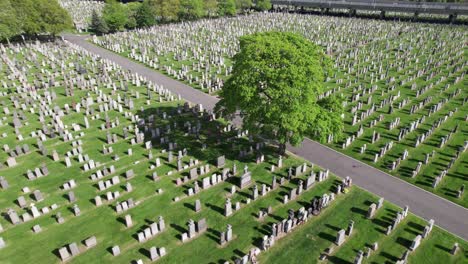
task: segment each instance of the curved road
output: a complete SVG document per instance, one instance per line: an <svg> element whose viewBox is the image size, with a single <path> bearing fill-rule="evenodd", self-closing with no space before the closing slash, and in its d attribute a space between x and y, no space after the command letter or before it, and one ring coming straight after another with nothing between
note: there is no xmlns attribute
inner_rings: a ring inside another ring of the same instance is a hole
<svg viewBox="0 0 468 264"><path fill-rule="evenodd" d="M468 209L456 204L379 170L309 139L305 139L300 147L288 147L289 151L304 158L321 167L326 168L340 177L350 176L355 184L401 207L408 205L411 212L427 220L434 219L437 225L457 235L466 240L468 239ZM84 36L74 36L66 35L65 39L81 47L106 59L112 60L123 68L139 74L171 91L176 94L180 94L183 99L192 103L201 104L207 109L212 109L219 99L202 92L124 57L92 44L86 40Z"/></svg>

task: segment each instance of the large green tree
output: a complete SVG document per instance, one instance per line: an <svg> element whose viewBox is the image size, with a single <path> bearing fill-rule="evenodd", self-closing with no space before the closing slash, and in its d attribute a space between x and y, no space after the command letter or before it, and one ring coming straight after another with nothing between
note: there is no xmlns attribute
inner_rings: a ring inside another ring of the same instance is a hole
<svg viewBox="0 0 468 264"><path fill-rule="evenodd" d="M20 35L20 30L19 21L15 10L12 6L10 0L0 0L0 41L5 40L9 41L10 38L16 35Z"/></svg>
<svg viewBox="0 0 468 264"><path fill-rule="evenodd" d="M181 6L179 16L180 19L185 20L194 20L203 17L204 13L204 5L203 0L181 0Z"/></svg>
<svg viewBox="0 0 468 264"><path fill-rule="evenodd" d="M179 0L149 0L149 4L151 7L152 12L154 13L158 20L164 23L165 23L178 20L179 13L181 6L181 1Z"/></svg>
<svg viewBox="0 0 468 264"><path fill-rule="evenodd" d="M17 13L19 24L20 29L21 27L21 32L27 35L32 35L40 33L43 21L42 20L41 15L35 4L33 0L18 0L14 2L14 7Z"/></svg>
<svg viewBox="0 0 468 264"><path fill-rule="evenodd" d="M251 8L253 4L252 5L252 0L236 0L236 6L239 12L244 12Z"/></svg>
<svg viewBox="0 0 468 264"><path fill-rule="evenodd" d="M119 2L115 0L107 0L103 10L103 15L102 13L103 18L108 26L110 32L122 31L127 23L128 19L127 11L125 6Z"/></svg>
<svg viewBox="0 0 468 264"><path fill-rule="evenodd" d="M45 34L55 35L64 30L72 27L72 21L67 11L62 8L58 3L57 0L16 0L11 4L16 11L18 21L18 25L22 34L30 35Z"/></svg>
<svg viewBox="0 0 468 264"><path fill-rule="evenodd" d="M205 12L208 17L213 17L217 15L218 13L218 1L216 0L204 0L204 8Z"/></svg>
<svg viewBox="0 0 468 264"><path fill-rule="evenodd" d="M92 14L91 23L91 30L97 34L100 35L107 33L108 33L109 29L106 23L102 18L96 11L97 10L93 10Z"/></svg>
<svg viewBox="0 0 468 264"><path fill-rule="evenodd" d="M138 26L137 19L137 14L142 4L139 2L130 2L125 5L128 19L126 24L125 27L129 29L133 29L137 27Z"/></svg>
<svg viewBox="0 0 468 264"><path fill-rule="evenodd" d="M235 0L219 0L218 5L218 11L220 16L232 16L236 15L236 4Z"/></svg>
<svg viewBox="0 0 468 264"><path fill-rule="evenodd" d="M137 27L148 27L152 26L156 24L156 13L155 11L150 4L149 0L145 0L140 6L137 11L136 16Z"/></svg>
<svg viewBox="0 0 468 264"><path fill-rule="evenodd" d="M240 37L240 51L233 58L233 72L226 82L220 94L221 98L215 109L229 118L238 112L243 119L243 129L248 130L251 134L273 139L279 143L280 153L284 153L287 143L298 145L306 135L323 142L331 134L339 137L343 128L343 121L341 116L343 112L343 106L341 98L329 97L320 100L319 96L324 92L323 85L325 77L329 72L331 62L321 48L297 34L276 32L268 32Z"/></svg>
<svg viewBox="0 0 468 264"><path fill-rule="evenodd" d="M272 7L271 1L269 0L256 0L255 3L255 8L260 11L266 11L271 9Z"/></svg>
<svg viewBox="0 0 468 264"><path fill-rule="evenodd" d="M39 10L43 23L42 24L42 33L46 33L54 36L67 29L71 29L73 26L73 22L69 14L66 10L61 7L57 0L35 0L36 5Z"/></svg>

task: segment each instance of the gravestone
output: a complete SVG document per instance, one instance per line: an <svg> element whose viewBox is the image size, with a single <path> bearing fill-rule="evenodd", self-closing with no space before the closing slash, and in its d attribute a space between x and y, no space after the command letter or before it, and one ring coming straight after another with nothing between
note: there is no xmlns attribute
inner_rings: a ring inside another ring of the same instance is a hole
<svg viewBox="0 0 468 264"><path fill-rule="evenodd" d="M150 257L151 261L157 260L159 257L157 250L158 249L154 246L152 247L151 247L149 251L150 253Z"/></svg>
<svg viewBox="0 0 468 264"><path fill-rule="evenodd" d="M342 230L338 231L336 239L335 244L339 246L343 244L345 240L345 235L346 231L344 229L340 229Z"/></svg>
<svg viewBox="0 0 468 264"><path fill-rule="evenodd" d="M37 233L42 231L42 230L40 226L41 225L34 225L32 229L34 233Z"/></svg>
<svg viewBox="0 0 468 264"><path fill-rule="evenodd" d="M41 194L40 190L35 190L33 193L34 199L39 202L40 201L44 200L43 199L42 192Z"/></svg>
<svg viewBox="0 0 468 264"><path fill-rule="evenodd" d="M130 216L129 214L125 216L125 223L127 228L132 226L133 225L132 220L131 214Z"/></svg>
<svg viewBox="0 0 468 264"><path fill-rule="evenodd" d="M423 236L419 235L417 236L416 236L412 243L410 247L411 252L412 251L416 250L419 246L421 242L422 237Z"/></svg>
<svg viewBox="0 0 468 264"><path fill-rule="evenodd" d="M368 219L372 219L374 216L376 211L376 207L377 207L375 203L372 203L369 208L366 216Z"/></svg>
<svg viewBox="0 0 468 264"><path fill-rule="evenodd" d="M456 255L459 248L459 244L458 243L454 243L454 244L450 252L452 256L453 255Z"/></svg>
<svg viewBox="0 0 468 264"><path fill-rule="evenodd" d="M207 219L203 218L201 219L196 223L197 227L195 228L197 228L197 232L201 233L207 230L207 227L206 220Z"/></svg>
<svg viewBox="0 0 468 264"><path fill-rule="evenodd" d="M113 246L111 250L112 251L112 255L115 256L121 255L120 254L120 248L117 244L116 246Z"/></svg>
<svg viewBox="0 0 468 264"><path fill-rule="evenodd" d="M69 245L69 249L71 253L72 256L75 256L79 254L80 252L76 243L74 242Z"/></svg>
<svg viewBox="0 0 468 264"><path fill-rule="evenodd" d="M226 199L225 208L225 216L227 217L231 215L232 213L232 206L230 198L228 198Z"/></svg>
<svg viewBox="0 0 468 264"><path fill-rule="evenodd" d="M188 234L189 238L193 238L196 234L195 226L195 222L191 219L190 219L187 225L188 225Z"/></svg>
<svg viewBox="0 0 468 264"><path fill-rule="evenodd" d="M64 261L68 260L71 256L66 247L63 247L59 249L59 254L62 261Z"/></svg>
<svg viewBox="0 0 468 264"><path fill-rule="evenodd" d="M227 227L226 236L226 240L227 242L231 241L233 237L232 230L232 226L228 224Z"/></svg>
<svg viewBox="0 0 468 264"><path fill-rule="evenodd" d="M356 257L354 261L354 264L361 264L363 259L363 251L361 250L359 250Z"/></svg>
<svg viewBox="0 0 468 264"><path fill-rule="evenodd" d="M201 203L199 199L198 198L195 202L194 208L195 210L195 212L197 212L201 211Z"/></svg>
<svg viewBox="0 0 468 264"><path fill-rule="evenodd" d="M348 227L346 231L346 235L349 236L352 234L353 229L354 225L354 221L352 220L350 220L349 223Z"/></svg>
<svg viewBox="0 0 468 264"><path fill-rule="evenodd" d="M217 159L217 167L220 168L224 167L225 163L225 157L223 154L221 157L220 155Z"/></svg>
<svg viewBox="0 0 468 264"><path fill-rule="evenodd" d="M248 171L244 173L240 178L239 187L242 189L246 187L251 184L251 172Z"/></svg>
<svg viewBox="0 0 468 264"><path fill-rule="evenodd" d="M97 241L95 236L92 236L90 237L84 241L85 246L88 248L88 249L97 245Z"/></svg>

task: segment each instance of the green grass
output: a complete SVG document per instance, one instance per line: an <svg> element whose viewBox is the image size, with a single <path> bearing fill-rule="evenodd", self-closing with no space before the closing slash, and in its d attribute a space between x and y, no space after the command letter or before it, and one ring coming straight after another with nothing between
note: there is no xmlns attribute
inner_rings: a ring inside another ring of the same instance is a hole
<svg viewBox="0 0 468 264"><path fill-rule="evenodd" d="M118 90L113 93L112 84L120 88L120 80L124 79L120 70L108 69L110 85L100 84L99 88L109 97L117 101L117 94L131 98L135 104L135 110L109 111L108 115L113 123L117 118L121 124L109 130L118 135L119 142L112 145L114 153L110 155L103 155L102 146L109 146L106 141L106 131L100 128L105 121L105 113L99 113L96 92L83 85L74 88L74 96L66 96L63 86L49 89L58 94L52 105L61 107L91 96L95 99L95 104L91 106L100 117L93 120L89 115L90 129L84 129L84 107L79 114L73 110L61 119L73 136L85 131L82 138L84 151L92 159L106 166L115 165L117 172L104 178L108 179L118 174L122 183L100 192L95 181L91 181L90 176L96 169L84 173L75 156L72 160L73 167L67 168L63 162L65 154L73 148L71 142L63 142L61 138L48 139L44 144L48 150L48 156L41 155L36 144L36 139L29 136L31 132L42 128L37 110L34 114L24 110L27 122L20 130L25 139L21 143L28 143L32 152L16 158L18 165L12 168L0 167L0 174L6 178L10 185L8 189L0 191L0 210L3 216L8 208L13 208L20 215L29 210L19 208L15 201L19 195L24 195L28 203L34 202L30 194L23 194L22 187L27 186L33 191L39 189L44 195L44 200L35 204L40 208L57 203L58 209L31 221L14 226L4 217L0 218L0 223L4 229L0 234L7 246L0 250L0 263L59 263L58 249L75 241L83 252L69 261L73 263L128 263L139 258L149 264L148 249L153 246L166 248L168 254L157 263L223 263L245 255L252 248L259 245L263 236L268 233L270 224L285 217L289 209L297 210L313 198L333 191L339 179L332 175L326 180L316 184L293 201L283 205L283 196L298 184L299 179L304 180L311 170L247 205L246 201L251 194L251 186L230 196L230 190L240 174L191 197L185 197L186 190L195 184L191 181L176 187L175 179L188 175L189 169L177 172L177 161L167 162L168 154L161 151L168 148L157 139L153 140L153 158L149 159L144 144L130 145L130 139L122 139L122 129L136 124L124 115L126 111L137 114L141 117L155 116L155 126L165 130L169 124L172 132L167 133L169 141L178 143L177 150L187 148L188 156L183 158L184 164L188 164L190 158L199 160L200 164L211 164L212 171L197 180L222 171L215 167L215 160L219 155L226 154L227 161L226 168L236 164L240 173L247 164L258 187L262 184L270 185L274 174L278 178L287 175L288 168L304 164L303 160L290 154L284 159L283 168L270 172L271 165L277 164L278 156L274 147L268 146L261 150L265 157L265 163L255 164L256 151L240 159L239 152L255 146L255 142L251 142L246 138L235 138L236 132L220 132L226 124L225 120L209 121L189 113L177 114L178 105L184 104L179 101L159 103L159 96L154 92L150 105L146 104L147 89L143 86L138 88L129 81L129 92ZM352 249L363 247L366 240L377 240L390 245L382 247L392 249L389 254L397 256L403 250L398 241L385 240L380 222L365 220L363 216L370 201L377 201L376 197L354 186L349 193L340 195L317 217L312 217L308 222L280 240L270 251L259 257L274 262L289 256L298 261L312 253L313 261L324 248L330 246L337 227L345 227L350 218L356 221L355 232L349 241L333 254L334 259L352 260L355 254ZM69 47L56 48L52 43L42 48L55 50L50 53L45 53L34 58L31 54L39 52L37 47L22 48L13 52L8 48L8 57L24 61L29 65L42 64L46 57L56 57L58 61L65 62L65 76L59 76L56 80L70 79L76 74L73 67L68 67L68 62L79 62L86 67L91 74L85 79L96 78L97 74L92 73L101 67L88 63L90 58L82 53L72 53ZM424 242L415 254L434 254L438 258L450 260L466 260L464 251L451 258L444 249L450 248L454 241L458 241L463 249L467 249L467 243L442 230L435 229L430 239ZM197 221L205 217L209 226L207 232L186 243L181 244L180 235L187 230L187 220L192 219ZM166 223L166 230L144 243L137 243L136 234L158 218L163 215ZM120 191L118 202L132 198L140 204L124 213L116 214L114 208L116 201L108 202L104 197L107 191ZM75 217L72 212L73 205L67 201L67 191L63 191L59 186L73 178L78 186L73 189L82 215ZM7 133L7 137L0 139L1 145L8 144L12 149L17 143L10 113L3 122L2 133ZM51 171L48 176L28 181L25 174L27 170L40 166L44 162ZM222 247L218 244L220 232L225 230L227 223L233 226L234 240ZM233 204L241 201L241 209L229 217L222 215L226 197L231 197ZM194 127L199 120L202 128L199 138L188 133L184 125L189 121ZM378 219L394 215L395 206L388 204L376 214ZM133 192L126 192L124 174L129 169L133 169L136 176L128 181L133 185ZM9 93L1 98L12 112L14 104L8 99L16 92L11 88L0 88ZM29 82L39 79L43 74L34 67L25 73ZM82 241L91 236L96 236L98 243L96 247L86 250ZM272 215L261 221L257 219L257 212L268 207L272 207ZM18 82L7 80L7 67L3 65L0 77L12 86ZM133 226L126 229L123 219L127 213L132 215ZM109 250L114 245L120 245L121 255L113 257ZM197 214L192 207L196 199L201 199L202 211ZM104 204L96 208L93 198L98 195L102 196ZM55 163L50 156L55 148L62 159ZM55 220L55 216L59 211L65 219L65 223L59 225ZM164 164L154 169L150 168L157 156ZM81 124L81 132L72 132L71 123ZM42 232L34 234L31 229L36 223L42 227ZM161 178L156 182L152 181L151 176L155 170ZM42 69L52 71L52 65L47 63ZM133 156L126 155L128 147L133 149ZM115 153L121 158L117 162L111 158ZM4 161L8 154L2 151L0 158ZM309 251L310 240L317 241ZM411 215L409 221L421 221ZM39 95L44 96L44 90L38 90ZM46 116L46 122L51 122L51 116ZM164 120L163 111L170 117ZM389 257L384 255L382 260L387 261ZM208 146L202 151L202 143ZM135 137L130 129L130 138ZM181 197L176 203L174 197ZM298 245L294 247L287 243Z"/></svg>
<svg viewBox="0 0 468 264"><path fill-rule="evenodd" d="M158 27L146 32L107 35L100 39L103 47L114 49L110 44L118 43L122 49L121 55L129 57L131 50L138 56L144 54L158 64L157 70L201 90L200 81L194 79L205 74L206 68L199 69L191 66L197 63L197 54L205 59L223 57L225 61L218 73L218 66L212 66L208 72L224 80L228 78L225 71L232 63L231 57L238 48L238 37L259 31L273 30L299 32L312 41L328 48L335 66L325 85L325 91L334 90L336 95L342 95L346 99L344 137L328 144L335 149L415 185L468 208L468 195L457 196L460 187L467 184L468 155L465 151L436 188L432 188L433 181L446 167L458 149L465 144L468 128L465 121L468 105L462 103L468 92L468 81L466 77L466 45L460 45L466 37L465 28L461 26L414 23L327 17L309 15L255 14L241 19L223 19L193 22L189 31L184 24ZM458 89L460 94L451 99L438 111L430 116L414 131L397 143L400 128L408 127L410 123L427 114L430 107L446 99ZM353 114L351 110L361 102L363 107L355 112L359 115L370 109L372 104L378 105L399 93L400 97L393 102L394 113L388 114L389 105L384 106L357 124L352 125ZM417 137L430 129L435 122L456 109L456 113L446 121L418 147L413 147ZM437 154L428 164L423 166L419 174L412 179L412 171L433 149ZM191 81L169 73L164 68L169 66L176 71L181 71L183 66L189 66L189 74L193 76ZM394 147L374 164L374 155L389 141L394 141ZM389 170L393 161L400 157L406 148L410 156L394 171ZM361 124L365 132L346 148L341 147L346 138L356 134ZM458 130L443 148L439 148L440 139L447 134L459 124ZM411 107L420 103L428 97L430 102L414 113L410 114ZM411 89L413 83L417 85L417 89L433 85L416 99L416 90ZM380 133L381 139L372 144L370 138L374 130ZM400 125L389 131L388 124L400 117ZM371 121L377 119L381 114L384 120L369 128ZM404 100L409 100L406 106L397 109L398 104ZM360 148L367 143L367 150L360 155ZM360 93L360 99L353 102L351 97ZM376 91L363 93L374 86L378 87ZM167 45L151 45L147 43L166 43ZM143 63L141 57L134 60ZM455 78L462 78L456 83ZM218 46L225 48L219 51Z"/></svg>
<svg viewBox="0 0 468 264"><path fill-rule="evenodd" d="M276 242L274 247L261 255L260 263L302 263L306 260L310 263L320 262L318 258L327 248L333 248L332 252L328 258L329 263L353 263L358 250L366 251L366 247L370 247L376 241L379 246L378 251L372 253L368 259L364 258L364 263L395 263L409 247L416 234L421 234L427 222L411 214L402 222L397 227L389 236L385 235L386 227L391 224L391 219L395 218L396 212L402 210L391 203L385 202L383 207L378 210L374 218L370 220L365 217L369 204L378 200L376 196L354 187L350 193L338 198L335 204L329 208L318 217L312 219L306 224L286 237ZM449 252L455 241L459 241L440 228L435 227L430 235L422 241L420 248L410 255L410 263L461 263L467 259L466 251L461 250L453 257ZM354 228L351 236L347 237L345 243L338 247L334 243L338 230L347 228L349 219L354 221ZM459 246L466 249L467 244L464 240Z"/></svg>

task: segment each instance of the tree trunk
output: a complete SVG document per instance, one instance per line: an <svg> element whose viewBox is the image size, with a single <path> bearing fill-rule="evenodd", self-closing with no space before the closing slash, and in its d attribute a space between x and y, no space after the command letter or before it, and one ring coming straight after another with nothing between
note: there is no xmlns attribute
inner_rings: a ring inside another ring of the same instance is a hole
<svg viewBox="0 0 468 264"><path fill-rule="evenodd" d="M286 144L284 143L279 143L279 153L280 155L284 155L286 151Z"/></svg>

